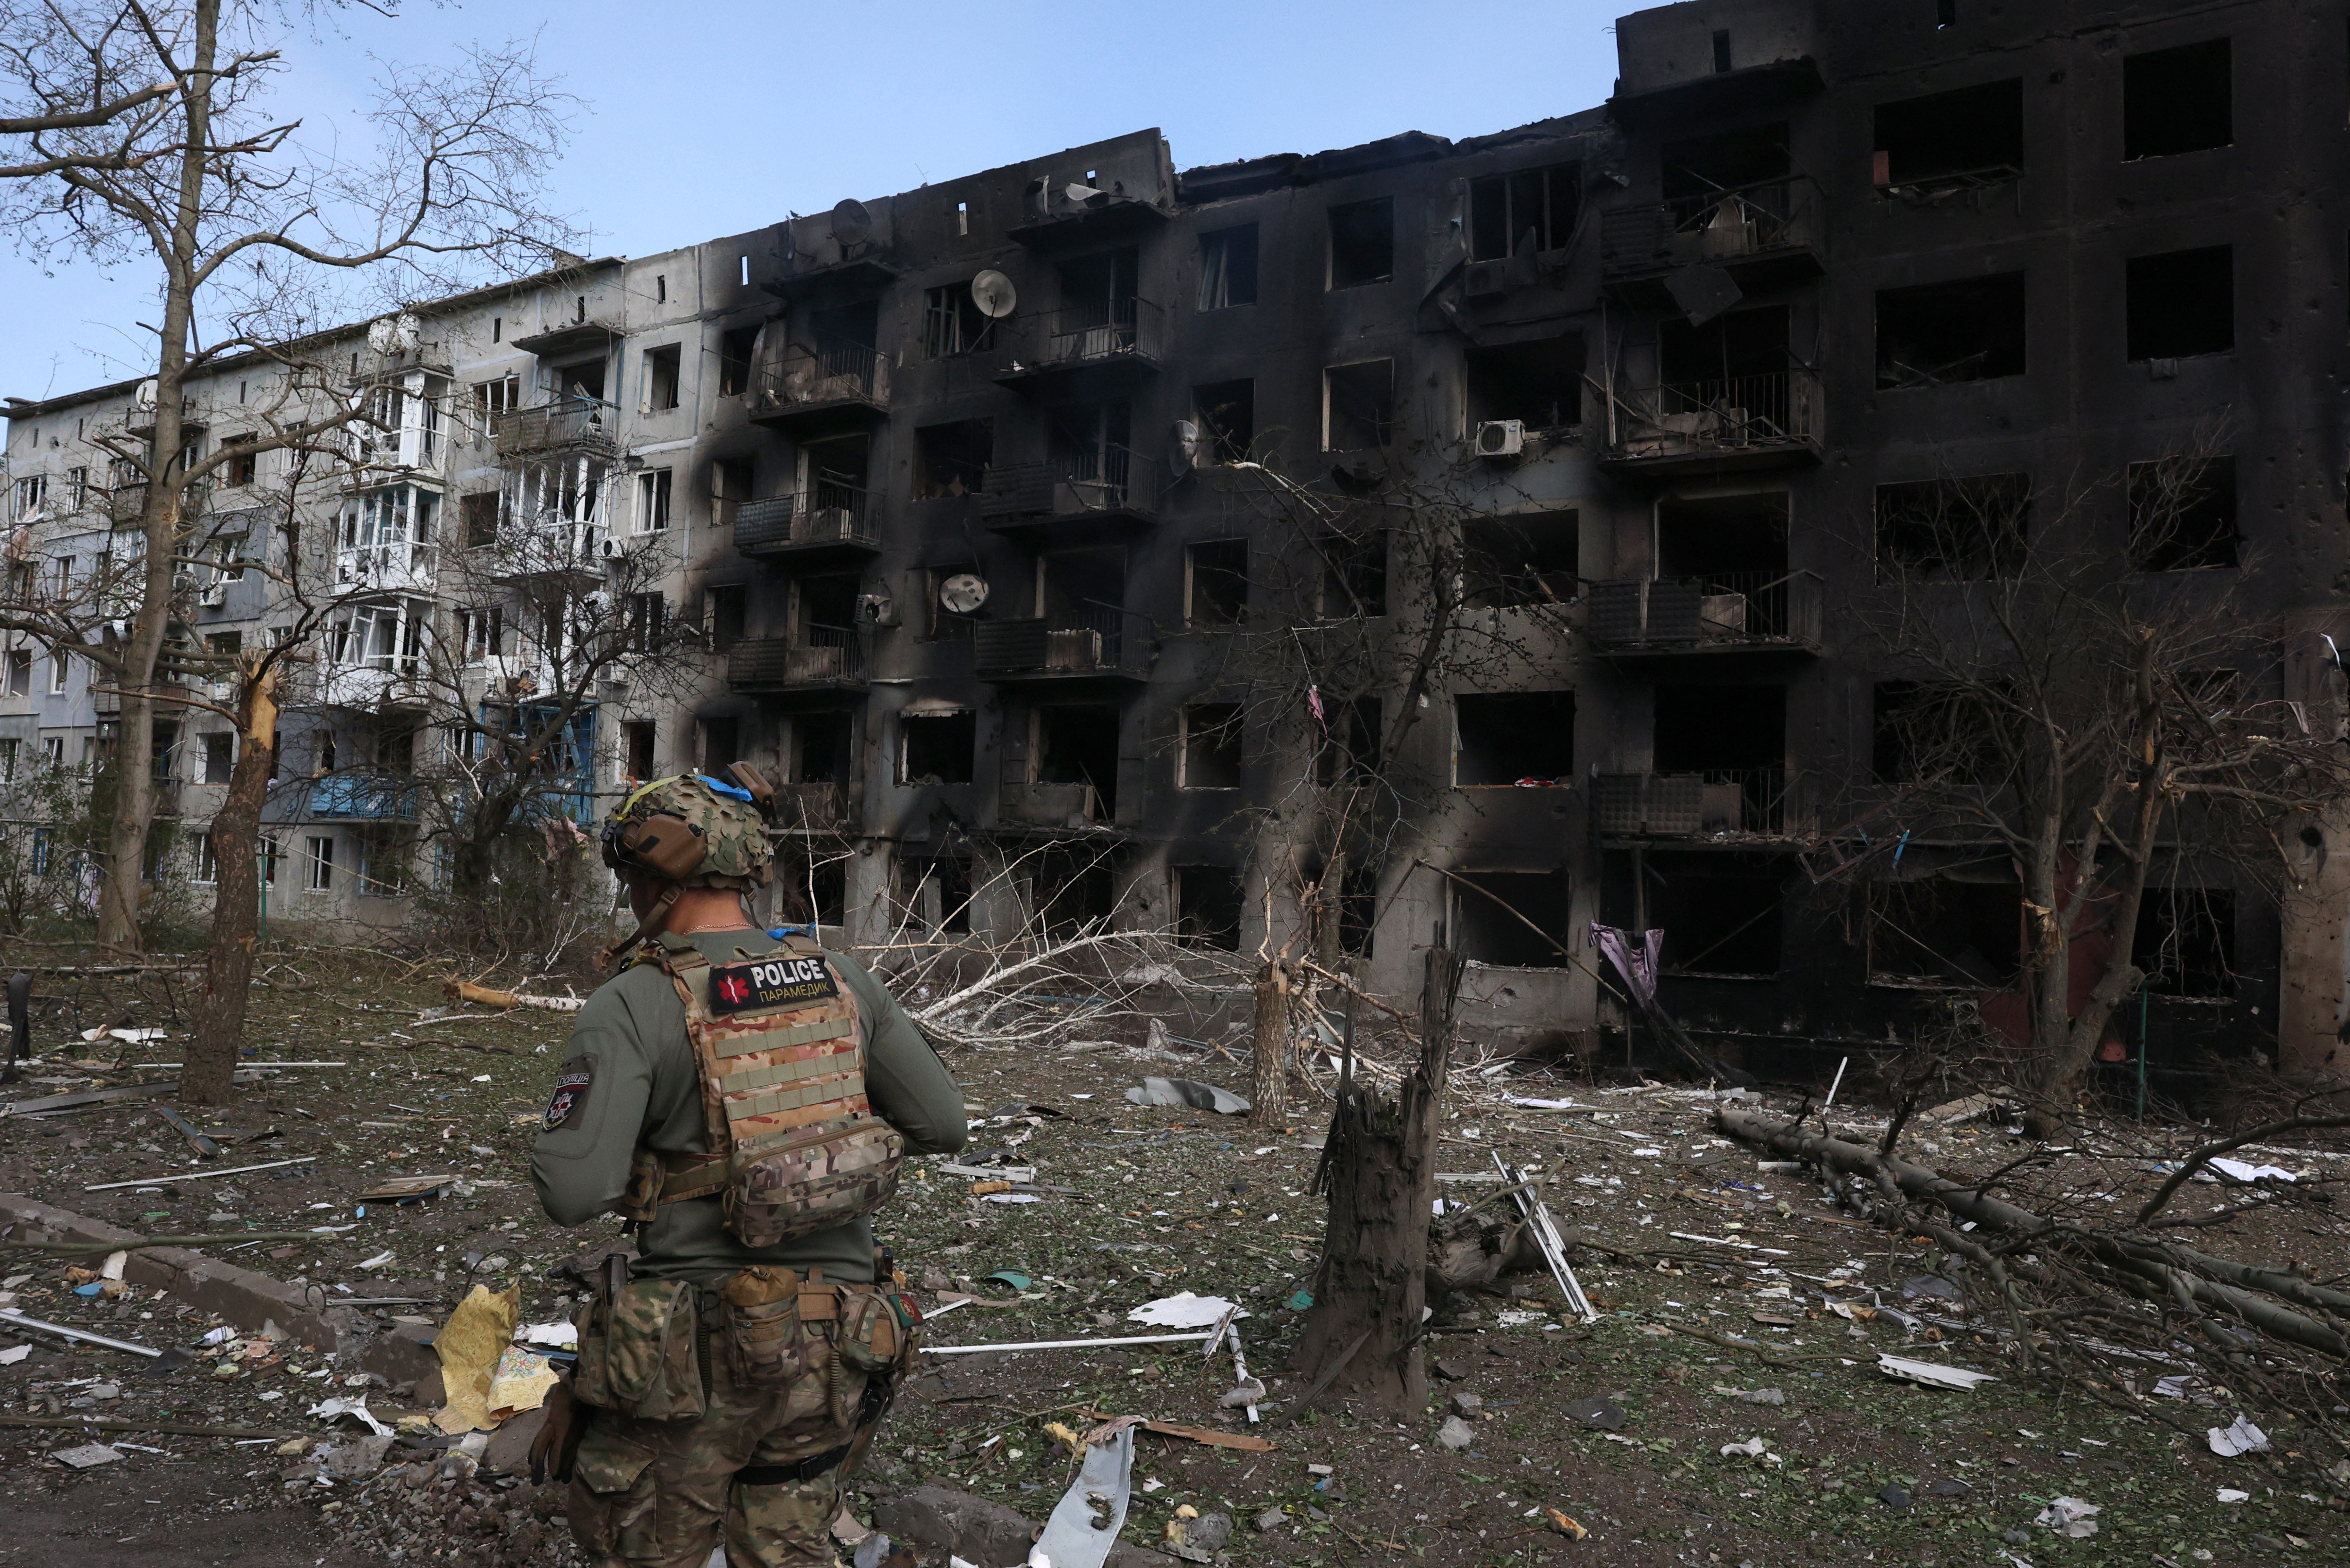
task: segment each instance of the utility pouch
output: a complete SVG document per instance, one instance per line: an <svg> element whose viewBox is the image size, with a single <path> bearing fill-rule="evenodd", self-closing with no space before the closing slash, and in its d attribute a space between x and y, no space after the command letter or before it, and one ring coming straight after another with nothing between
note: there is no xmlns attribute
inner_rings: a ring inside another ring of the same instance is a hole
<svg viewBox="0 0 2350 1568"><path fill-rule="evenodd" d="M581 1334L577 1397L639 1418L668 1421L697 1418L705 1412L706 1399L696 1355L697 1311L693 1286L682 1281L642 1279L630 1282L608 1304L595 1303L588 1315L601 1314L600 1334Z"/></svg>
<svg viewBox="0 0 2350 1568"><path fill-rule="evenodd" d="M806 1375L813 1348L800 1318L801 1280L793 1270L762 1265L745 1268L730 1278L721 1292L723 1325L729 1371L734 1386L746 1388L782 1387Z"/></svg>
<svg viewBox="0 0 2350 1568"><path fill-rule="evenodd" d="M886 1374L899 1367L911 1347L890 1298L877 1288L853 1286L844 1289L839 1307L840 1314L836 1347L843 1362L850 1368L871 1375Z"/></svg>

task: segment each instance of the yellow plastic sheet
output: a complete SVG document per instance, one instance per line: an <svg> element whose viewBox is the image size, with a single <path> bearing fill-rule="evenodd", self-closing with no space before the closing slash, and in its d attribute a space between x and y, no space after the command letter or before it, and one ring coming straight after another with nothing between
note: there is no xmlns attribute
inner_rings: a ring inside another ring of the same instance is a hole
<svg viewBox="0 0 2350 1568"><path fill-rule="evenodd" d="M477 1284L454 1311L436 1338L435 1348L441 1361L446 1406L435 1415L435 1426L450 1436L495 1428L490 1396L498 1364L507 1347L519 1317L519 1283L501 1294Z"/></svg>

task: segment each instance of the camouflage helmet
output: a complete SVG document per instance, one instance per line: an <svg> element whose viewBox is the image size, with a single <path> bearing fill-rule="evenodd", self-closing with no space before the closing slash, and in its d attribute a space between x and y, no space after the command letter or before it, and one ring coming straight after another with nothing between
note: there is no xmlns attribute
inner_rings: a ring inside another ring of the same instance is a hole
<svg viewBox="0 0 2350 1568"><path fill-rule="evenodd" d="M718 888L749 892L771 881L773 851L764 826L771 794L754 771L739 763L733 770L743 784L730 783L694 773L647 783L629 794L602 829L603 861L616 871L643 871L689 888Z"/></svg>

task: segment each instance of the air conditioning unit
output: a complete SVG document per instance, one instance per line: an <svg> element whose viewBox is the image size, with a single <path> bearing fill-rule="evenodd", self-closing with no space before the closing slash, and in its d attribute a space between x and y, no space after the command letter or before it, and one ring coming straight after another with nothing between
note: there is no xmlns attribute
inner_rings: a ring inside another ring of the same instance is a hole
<svg viewBox="0 0 2350 1568"><path fill-rule="evenodd" d="M625 546L617 538L608 537L600 543L600 554L607 560L620 558L625 553Z"/></svg>
<svg viewBox="0 0 2350 1568"><path fill-rule="evenodd" d="M196 600L201 607L218 608L224 607L226 597L225 582L216 582L200 590Z"/></svg>
<svg viewBox="0 0 2350 1568"><path fill-rule="evenodd" d="M1463 296L1471 299L1496 297L1507 294L1510 286L1507 264L1501 259L1487 262L1472 263L1466 267L1463 276Z"/></svg>
<svg viewBox="0 0 2350 1568"><path fill-rule="evenodd" d="M858 596L855 616L860 623L884 628L896 628L899 623L893 598L889 595L869 593Z"/></svg>
<svg viewBox="0 0 2350 1568"><path fill-rule="evenodd" d="M1524 424L1520 419L1483 421L1478 426L1474 439L1475 452L1481 457L1494 458L1518 456L1524 447Z"/></svg>

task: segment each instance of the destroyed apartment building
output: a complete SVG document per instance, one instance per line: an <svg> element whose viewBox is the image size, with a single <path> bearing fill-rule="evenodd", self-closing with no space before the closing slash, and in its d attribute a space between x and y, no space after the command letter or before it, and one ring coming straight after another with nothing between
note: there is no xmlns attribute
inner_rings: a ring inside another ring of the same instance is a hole
<svg viewBox="0 0 2350 1568"><path fill-rule="evenodd" d="M749 758L791 797L790 879L847 940L1108 920L1241 951L1308 940L1380 992L1411 994L1436 930L1468 954L1463 1025L1507 1042L1624 1050L1623 1014L1593 977L1592 923L1661 930L1664 1005L1731 1060L1793 1062L1912 1030L1946 999L2012 984L2023 926L2011 857L1980 835L1902 815L1897 715L1914 690L1859 633L1883 605L1887 562L1926 553L1910 522L1952 494L2034 496L2218 431L2203 493L2136 569L2241 597L2298 627L2261 679L2335 723L2344 529L2344 220L2328 211L2350 99L2342 31L2271 0L2202 7L1690 3L1623 17L1617 88L1603 106L1461 141L1410 132L1358 147L1179 171L1157 131L1142 131L644 258L588 261L348 332L349 366L390 364L390 430L354 481L318 505L347 599L283 728L266 891L273 919L391 926L439 856L415 783L439 744L421 672L440 652L460 703L529 702L516 584L555 578L594 595L601 560L650 561L621 607L658 675L601 681L546 765L566 814L588 822L633 780ZM2171 841L2140 927L2151 981L2126 1030L2161 1069L2222 1051L2319 1060L2343 1017L2347 859L2285 906ZM129 383L8 407L12 593L91 569L124 509L93 432L136 428L140 389ZM21 644L6 653L0 764L72 769L103 755L109 711L74 664ZM230 765L224 722L161 717L181 874L204 878L203 823ZM224 548L196 566L186 632L199 646L271 635L262 589ZM196 441L232 444L270 366L221 364L191 396ZM467 567L518 530L560 542L542 569ZM1988 559L1943 563L1954 603L1998 568ZM2118 488L2088 504L2118 539L2133 501ZM1856 837L1901 846L1846 867Z"/></svg>

